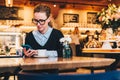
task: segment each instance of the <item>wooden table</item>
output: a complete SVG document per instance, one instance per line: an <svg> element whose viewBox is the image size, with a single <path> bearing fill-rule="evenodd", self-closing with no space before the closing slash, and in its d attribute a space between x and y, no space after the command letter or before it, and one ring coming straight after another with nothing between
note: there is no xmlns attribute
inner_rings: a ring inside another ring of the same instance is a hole
<svg viewBox="0 0 120 80"><path fill-rule="evenodd" d="M105 55L106 58L111 58L115 59L115 61L112 65L111 63L111 68L113 69L117 69L117 66L120 60L120 48L110 49L94 48L84 48L82 51L83 55L86 54L91 54L91 56L94 56L94 54L102 55L100 54Z"/></svg>
<svg viewBox="0 0 120 80"><path fill-rule="evenodd" d="M56 58L52 59L53 58L43 58L45 59L37 58L24 58L20 64L21 64L22 69L27 70L36 69L40 69L38 70L42 69L40 70L45 69L62 69L77 68L81 67L96 66L108 66L114 62L116 60L112 59L98 58L83 57L74 57L71 59Z"/></svg>
<svg viewBox="0 0 120 80"><path fill-rule="evenodd" d="M17 69L20 65L20 63L19 62L23 59L21 58L0 58L0 73L5 72L12 72L16 70L16 67Z"/></svg>
<svg viewBox="0 0 120 80"><path fill-rule="evenodd" d="M114 59L99 58L83 57L74 57L71 59L55 58L0 58L0 72L5 71L14 70L18 67L20 67L24 70L32 70L32 69L36 70L40 69L38 70L47 69L62 69L77 68L82 67L97 66L108 66L114 62L116 60Z"/></svg>

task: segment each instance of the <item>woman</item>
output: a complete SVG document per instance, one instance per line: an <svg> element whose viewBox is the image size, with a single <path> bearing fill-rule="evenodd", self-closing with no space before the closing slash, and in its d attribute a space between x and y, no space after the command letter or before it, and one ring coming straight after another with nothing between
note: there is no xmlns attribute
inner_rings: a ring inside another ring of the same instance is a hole
<svg viewBox="0 0 120 80"><path fill-rule="evenodd" d="M62 57L62 44L60 42L60 38L64 37L61 31L58 30L51 27L53 26L50 25L51 19L51 11L50 7L49 7L45 5L37 5L34 9L34 18L32 20L35 25L36 25L37 29L37 30L32 31L26 35L25 42L25 44L30 46L33 49L28 49L28 51L25 47L23 50L25 56L28 57L32 57L36 54L38 54L38 49L42 49L53 50L57 51L58 55L58 57ZM52 69L48 70L49 69L45 70L28 70L23 72L39 73L57 73L58 71L58 69Z"/></svg>
<svg viewBox="0 0 120 80"><path fill-rule="evenodd" d="M72 42L70 43L74 43L76 48L76 56L79 56L81 52L80 49L80 32L78 27L75 27L73 33L71 35Z"/></svg>
<svg viewBox="0 0 120 80"><path fill-rule="evenodd" d="M37 55L37 50L40 49L54 50L57 51L58 55L58 57L62 57L62 45L59 41L61 37L62 39L63 35L62 32L56 29L52 28L53 27L49 25L51 21L51 11L50 7L49 7L45 5L37 5L34 9L34 19L33 17L32 22L36 25L37 29L37 30L32 31L26 35L25 42L25 44L29 45L33 48L31 49L26 50L25 48L23 49L24 53L25 56L27 57L31 57L35 55L36 53Z"/></svg>

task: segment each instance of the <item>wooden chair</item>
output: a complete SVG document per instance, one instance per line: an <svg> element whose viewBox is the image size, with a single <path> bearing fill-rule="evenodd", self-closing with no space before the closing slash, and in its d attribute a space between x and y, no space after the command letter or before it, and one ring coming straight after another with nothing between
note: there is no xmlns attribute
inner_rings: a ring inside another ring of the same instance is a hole
<svg viewBox="0 0 120 80"><path fill-rule="evenodd" d="M18 80L120 80L120 71L110 71L108 72L101 73L91 74L42 74L36 73L38 74L34 73L30 73L20 72L18 75Z"/></svg>

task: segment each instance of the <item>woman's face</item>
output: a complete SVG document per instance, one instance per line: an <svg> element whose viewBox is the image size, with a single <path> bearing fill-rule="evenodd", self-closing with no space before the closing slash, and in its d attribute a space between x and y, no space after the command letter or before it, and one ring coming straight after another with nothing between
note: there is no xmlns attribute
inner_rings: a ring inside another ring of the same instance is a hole
<svg viewBox="0 0 120 80"><path fill-rule="evenodd" d="M48 19L45 12L35 12L34 15L34 20L36 23L35 24L37 25L37 29L38 29L40 33L44 34L47 30L48 28L48 24L50 21L49 17Z"/></svg>

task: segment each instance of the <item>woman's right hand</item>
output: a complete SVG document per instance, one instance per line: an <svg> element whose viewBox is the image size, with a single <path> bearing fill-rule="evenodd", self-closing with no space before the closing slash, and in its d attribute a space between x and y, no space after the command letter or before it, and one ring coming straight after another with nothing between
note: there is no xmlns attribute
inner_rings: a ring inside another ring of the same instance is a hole
<svg viewBox="0 0 120 80"><path fill-rule="evenodd" d="M30 49L26 50L26 48L23 48L24 55L27 57L31 57L36 54L38 53L37 50Z"/></svg>

